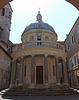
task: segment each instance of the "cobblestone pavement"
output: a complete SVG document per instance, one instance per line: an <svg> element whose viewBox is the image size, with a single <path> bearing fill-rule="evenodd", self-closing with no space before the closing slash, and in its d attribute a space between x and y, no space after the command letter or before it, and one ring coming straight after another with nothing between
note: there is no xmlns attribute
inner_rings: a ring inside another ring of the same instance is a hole
<svg viewBox="0 0 79 100"><path fill-rule="evenodd" d="M0 94L0 100L79 100L79 95L75 95L63 96L10 96L2 97Z"/></svg>

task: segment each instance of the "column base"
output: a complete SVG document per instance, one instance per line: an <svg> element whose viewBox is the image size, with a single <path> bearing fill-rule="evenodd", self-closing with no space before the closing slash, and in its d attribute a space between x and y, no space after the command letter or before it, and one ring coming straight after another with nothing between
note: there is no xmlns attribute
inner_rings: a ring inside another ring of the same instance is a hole
<svg viewBox="0 0 79 100"><path fill-rule="evenodd" d="M20 83L19 86L22 86L24 84Z"/></svg>
<svg viewBox="0 0 79 100"><path fill-rule="evenodd" d="M61 85L61 83L57 83L56 85Z"/></svg>
<svg viewBox="0 0 79 100"><path fill-rule="evenodd" d="M47 83L43 84L46 85L50 85Z"/></svg>
<svg viewBox="0 0 79 100"><path fill-rule="evenodd" d="M10 84L10 88L12 88L14 85L15 84Z"/></svg>
<svg viewBox="0 0 79 100"><path fill-rule="evenodd" d="M67 83L63 83L63 85L69 86L69 84Z"/></svg>

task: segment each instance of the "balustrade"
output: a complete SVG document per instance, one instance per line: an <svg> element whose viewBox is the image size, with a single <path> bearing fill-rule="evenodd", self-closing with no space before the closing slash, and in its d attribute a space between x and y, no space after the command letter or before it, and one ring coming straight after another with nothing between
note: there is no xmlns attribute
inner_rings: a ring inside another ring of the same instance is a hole
<svg viewBox="0 0 79 100"><path fill-rule="evenodd" d="M62 50L65 50L63 46L61 44L52 42L48 42L38 41L33 41L35 42L32 41L30 42L24 43L17 45L14 47L14 51L25 48L38 47L45 47L54 48Z"/></svg>

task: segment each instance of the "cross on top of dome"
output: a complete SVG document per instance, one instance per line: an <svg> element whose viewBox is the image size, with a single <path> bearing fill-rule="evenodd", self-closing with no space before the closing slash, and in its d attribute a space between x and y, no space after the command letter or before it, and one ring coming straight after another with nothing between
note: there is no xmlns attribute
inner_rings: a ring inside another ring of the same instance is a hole
<svg viewBox="0 0 79 100"><path fill-rule="evenodd" d="M37 21L42 21L42 15L40 13L40 7L39 9L36 19L37 17Z"/></svg>

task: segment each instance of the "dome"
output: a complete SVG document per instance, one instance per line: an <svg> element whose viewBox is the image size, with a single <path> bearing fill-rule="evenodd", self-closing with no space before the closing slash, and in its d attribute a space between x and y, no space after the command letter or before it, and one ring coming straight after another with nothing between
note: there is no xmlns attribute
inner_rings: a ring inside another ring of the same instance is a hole
<svg viewBox="0 0 79 100"><path fill-rule="evenodd" d="M43 22L42 19L42 17L39 10L37 17L37 19L35 23L32 23L25 28L24 32L25 32L32 29L47 29L52 31L55 32L53 28L53 27L48 24Z"/></svg>

